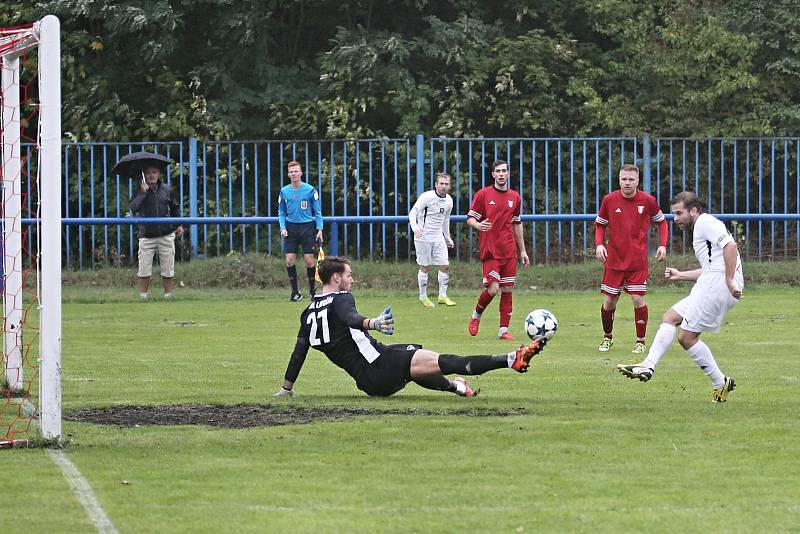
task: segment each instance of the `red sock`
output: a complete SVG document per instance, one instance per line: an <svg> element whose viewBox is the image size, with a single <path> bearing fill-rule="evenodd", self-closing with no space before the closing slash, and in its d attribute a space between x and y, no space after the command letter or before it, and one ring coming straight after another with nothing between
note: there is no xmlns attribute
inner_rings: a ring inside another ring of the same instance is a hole
<svg viewBox="0 0 800 534"><path fill-rule="evenodd" d="M510 322L513 307L512 300L512 292L501 292L501 296L499 305L500 317L500 327L508 327Z"/></svg>
<svg viewBox="0 0 800 534"><path fill-rule="evenodd" d="M604 332L604 336L608 338L612 338L614 320L615 310L616 309L608 310L601 306L601 318Z"/></svg>
<svg viewBox="0 0 800 534"><path fill-rule="evenodd" d="M485 308L490 304L494 297L485 289L480 295L475 309L476 313L480 315L484 312Z"/></svg>
<svg viewBox="0 0 800 534"><path fill-rule="evenodd" d="M643 306L638 308L634 308L635 322L637 340L644 340L646 336L646 331L648 320L648 309L647 304Z"/></svg>

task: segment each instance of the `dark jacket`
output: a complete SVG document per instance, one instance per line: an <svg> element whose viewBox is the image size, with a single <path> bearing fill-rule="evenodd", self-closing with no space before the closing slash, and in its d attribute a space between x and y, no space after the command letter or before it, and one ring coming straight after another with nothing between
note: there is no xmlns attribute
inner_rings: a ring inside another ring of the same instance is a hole
<svg viewBox="0 0 800 534"><path fill-rule="evenodd" d="M129 210L134 217L180 217L180 209L170 186L159 181L155 188L150 188L147 192L143 192L139 189L131 200ZM149 238L160 237L171 233L180 225L160 224L140 224L138 231L139 238L145 237Z"/></svg>

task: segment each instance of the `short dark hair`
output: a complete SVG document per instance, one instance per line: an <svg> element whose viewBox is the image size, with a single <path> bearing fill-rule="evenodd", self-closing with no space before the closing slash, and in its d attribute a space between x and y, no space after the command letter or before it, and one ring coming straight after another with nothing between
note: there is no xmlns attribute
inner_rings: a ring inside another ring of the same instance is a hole
<svg viewBox="0 0 800 534"><path fill-rule="evenodd" d="M682 204L686 210L690 210L693 208L697 208L699 213L703 213L705 208L704 204L694 192L688 191L682 191L674 196L671 201L670 205Z"/></svg>
<svg viewBox="0 0 800 534"><path fill-rule="evenodd" d="M638 166L634 164L626 164L621 167L620 172L625 171L635 171L637 175L637 177L640 176L640 170Z"/></svg>
<svg viewBox="0 0 800 534"><path fill-rule="evenodd" d="M508 163L504 160L497 159L499 160L495 160L492 165L492 171L494 171L498 166L503 165L508 165Z"/></svg>
<svg viewBox="0 0 800 534"><path fill-rule="evenodd" d="M345 270L345 265L350 265L350 262L348 258L343 256L328 256L320 262L318 266L320 279L323 284L328 284L335 273L343 273Z"/></svg>

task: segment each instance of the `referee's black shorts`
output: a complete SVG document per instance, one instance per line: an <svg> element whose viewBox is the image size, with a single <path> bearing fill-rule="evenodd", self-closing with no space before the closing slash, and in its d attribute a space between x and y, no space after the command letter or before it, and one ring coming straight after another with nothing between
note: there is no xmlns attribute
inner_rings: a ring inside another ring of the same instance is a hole
<svg viewBox="0 0 800 534"><path fill-rule="evenodd" d="M371 396L378 396L382 397L389 396L401 390L412 380L410 372L411 361L414 353L423 346L416 344L399 344L386 346L379 343L380 356L370 364L364 366L355 378L358 389Z"/></svg>
<svg viewBox="0 0 800 534"><path fill-rule="evenodd" d="M302 247L302 254L313 254L315 251L315 240L316 230L315 223L312 221L305 223L286 223L287 236L283 240L283 250L284 254L297 254L298 247Z"/></svg>

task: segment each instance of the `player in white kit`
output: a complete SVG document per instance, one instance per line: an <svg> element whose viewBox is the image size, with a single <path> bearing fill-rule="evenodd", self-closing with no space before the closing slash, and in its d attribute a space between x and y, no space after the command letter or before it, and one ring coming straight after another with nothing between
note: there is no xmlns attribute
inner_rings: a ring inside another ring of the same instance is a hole
<svg viewBox="0 0 800 534"><path fill-rule="evenodd" d="M703 212L703 206L695 193L684 191L675 196L671 203L671 209L676 223L680 230L693 230L693 247L701 268L691 271L682 271L667 267L664 276L670 280L683 280L696 281L689 295L667 310L645 360L633 365L618 365L618 370L626 376L646 382L652 378L656 365L672 343L677 329L679 343L712 381L712 402L725 402L729 393L735 386L735 378L723 375L709 348L699 337L702 332L718 332L728 311L740 301L744 287L742 266L736 243L722 222L713 216Z"/></svg>
<svg viewBox="0 0 800 534"><path fill-rule="evenodd" d="M453 206L453 200L449 193L451 185L451 178L449 174L440 172L436 174L435 188L420 195L409 213L410 224L413 231L418 267L419 300L426 307L431 308L435 306L429 299L427 295L428 275L431 264L439 267L438 279L439 289L438 303L453 307L456 303L447 297L447 290L449 279L449 267L448 248L454 248L454 243L450 236L449 221Z"/></svg>

